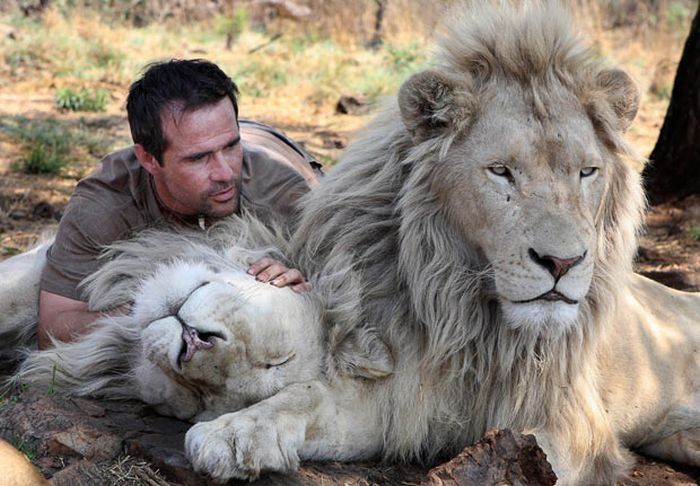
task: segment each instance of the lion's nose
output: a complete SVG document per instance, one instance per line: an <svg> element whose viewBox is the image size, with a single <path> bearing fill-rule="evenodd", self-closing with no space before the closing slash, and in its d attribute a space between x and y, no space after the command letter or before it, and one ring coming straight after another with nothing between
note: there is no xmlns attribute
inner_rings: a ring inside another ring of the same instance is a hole
<svg viewBox="0 0 700 486"><path fill-rule="evenodd" d="M183 343L179 358L179 362L189 362L197 351L201 349L211 349L215 344L211 341L214 336L222 340L225 340L224 336L220 333L216 332L204 332L197 329L186 324L176 316L180 322L183 329L182 334Z"/></svg>
<svg viewBox="0 0 700 486"><path fill-rule="evenodd" d="M539 255L533 248L528 249L528 254L532 260L542 267L546 268L553 277L557 281L573 267L582 262L585 258L587 254L586 250L582 255L571 258L561 258L550 255Z"/></svg>

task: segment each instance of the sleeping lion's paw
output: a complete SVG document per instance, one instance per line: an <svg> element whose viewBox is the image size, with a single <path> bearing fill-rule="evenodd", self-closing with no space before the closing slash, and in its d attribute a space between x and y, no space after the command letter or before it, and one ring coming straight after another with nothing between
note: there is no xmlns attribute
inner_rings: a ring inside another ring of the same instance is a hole
<svg viewBox="0 0 700 486"><path fill-rule="evenodd" d="M279 416L275 417L250 409L224 415L214 420L196 424L186 433L185 444L186 453L195 470L209 475L217 481L224 481L231 478L248 479L255 479L263 472L272 471L285 473L295 470L299 463L298 450L304 442L304 427L289 417Z"/></svg>

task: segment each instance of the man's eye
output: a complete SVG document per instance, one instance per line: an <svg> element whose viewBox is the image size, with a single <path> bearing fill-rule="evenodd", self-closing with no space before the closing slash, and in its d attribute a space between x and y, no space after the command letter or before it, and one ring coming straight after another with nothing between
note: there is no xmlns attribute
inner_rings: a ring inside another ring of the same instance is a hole
<svg viewBox="0 0 700 486"><path fill-rule="evenodd" d="M597 168L599 167L586 167L582 169L581 168L580 175L582 178L589 177L597 173L599 169Z"/></svg>

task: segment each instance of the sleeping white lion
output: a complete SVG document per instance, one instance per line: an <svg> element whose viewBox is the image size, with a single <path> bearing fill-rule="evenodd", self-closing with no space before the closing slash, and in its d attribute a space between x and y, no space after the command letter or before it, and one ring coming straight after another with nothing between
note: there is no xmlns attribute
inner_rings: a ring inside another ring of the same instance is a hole
<svg viewBox="0 0 700 486"><path fill-rule="evenodd" d="M346 152L341 162L304 203L302 221L288 248L262 238L247 249L270 243L282 249L315 284L315 294L300 296L265 288L259 303L276 323L267 328L258 313L241 311L249 281L231 274L226 234L242 226L225 226L213 240L183 238L173 245L167 233L122 245L123 256L106 265L93 281L92 308L122 305L135 299L134 325L100 325L92 342L136 358L109 375L97 356L84 358L80 370L97 361L86 387L71 369L74 353L62 363L65 387L118 397L123 383L131 393L142 393L130 378L135 367L145 371L152 404L164 396L179 409L163 411L185 417L214 418L194 425L186 435L186 451L195 468L219 479L257 477L262 471L290 471L302 460L355 460L369 457L431 461L477 440L491 426L534 433L563 484L612 484L630 465L629 447L662 458L700 466L700 296L667 288L633 273L632 265L645 202L639 177L630 163L638 158L623 138L638 109L639 90L625 73L608 67L574 35L558 1L484 3L452 19L431 68L410 76L388 108ZM148 304L148 287L134 292L133 276L145 273L178 289L171 298L167 291ZM25 380L50 376L52 357L32 354L21 370ZM175 280L170 258L194 265L198 278ZM250 344L263 350L273 348L229 365ZM241 367L257 378L247 382L234 374ZM237 328L263 337L250 343ZM287 337L275 338L277 325Z"/></svg>
<svg viewBox="0 0 700 486"><path fill-rule="evenodd" d="M106 311L125 307L124 314L99 319L89 333L72 343L55 342L52 349L30 352L23 360L12 382L49 387L62 394L120 399L139 399L153 406L160 413L199 423L244 408L297 385L303 390L317 386L327 367L327 341L323 326L324 298L317 293L298 293L259 282L244 270L263 254L284 258L271 244L286 245L258 222L234 217L205 233L147 230L133 240L115 243L105 257L108 262L89 279L90 309ZM393 361L385 345L372 334L365 334L360 341L349 343L339 361L349 383L359 377L373 379L390 375ZM0 295L11 296L23 292L25 301L38 298L37 272L45 258L46 245L0 264L0 272L14 277L0 284ZM32 319L36 320L36 303L6 315L0 330L8 351L18 351L18 343L31 344ZM255 462L264 470L291 470L300 460L295 452L270 465L274 457L266 448L277 447L280 435L273 428L283 426L282 416L269 422L270 435L259 439L265 448L257 449ZM203 470L216 477L226 477L228 473L212 463ZM300 429L297 424L290 424L289 434ZM339 291L344 282L330 286ZM215 439L209 438L207 444L214 445Z"/></svg>
<svg viewBox="0 0 700 486"><path fill-rule="evenodd" d="M319 376L322 354L321 309L312 295L302 295L258 282L243 269L252 252L234 246L220 251L214 250L212 240L205 245L202 237L180 234L148 232L135 242L124 242L119 248L121 258L105 265L93 278L91 307L105 310L129 305L127 314L99 319L90 333L72 345L58 342L53 349L31 354L24 360L16 378L26 383L41 383L51 379L55 388L73 394L88 394L113 398L138 398L155 406L159 412L184 419L201 420L239 409L270 396L292 382L308 380ZM22 262L22 258L3 262L3 270Z"/></svg>

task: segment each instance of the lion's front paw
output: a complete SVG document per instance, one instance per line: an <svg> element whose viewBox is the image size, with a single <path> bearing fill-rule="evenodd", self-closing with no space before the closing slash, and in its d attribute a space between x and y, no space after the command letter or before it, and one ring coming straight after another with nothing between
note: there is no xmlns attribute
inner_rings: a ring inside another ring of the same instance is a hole
<svg viewBox="0 0 700 486"><path fill-rule="evenodd" d="M255 479L264 471L289 472L295 470L299 463L298 450L304 442L304 426L287 418L267 416L248 410L225 415L209 422L198 423L187 432L185 440L186 453L196 471L206 473L219 482L232 478Z"/></svg>

